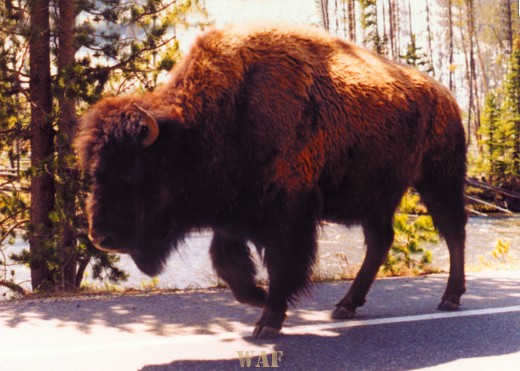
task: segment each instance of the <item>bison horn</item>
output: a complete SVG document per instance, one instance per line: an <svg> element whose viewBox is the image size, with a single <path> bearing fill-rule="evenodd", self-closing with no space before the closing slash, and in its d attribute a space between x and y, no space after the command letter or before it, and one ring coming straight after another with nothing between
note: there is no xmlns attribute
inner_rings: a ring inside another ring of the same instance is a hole
<svg viewBox="0 0 520 371"><path fill-rule="evenodd" d="M133 107L141 114L143 119L141 123L142 126L147 127L147 132L141 143L143 147L148 147L155 142L159 134L159 127L157 121L151 116L149 112L144 109L137 104L133 102Z"/></svg>

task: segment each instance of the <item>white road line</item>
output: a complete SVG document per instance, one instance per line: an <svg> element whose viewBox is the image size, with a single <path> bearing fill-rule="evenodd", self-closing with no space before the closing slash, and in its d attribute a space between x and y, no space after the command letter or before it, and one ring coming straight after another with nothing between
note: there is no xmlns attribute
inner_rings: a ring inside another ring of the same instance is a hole
<svg viewBox="0 0 520 371"><path fill-rule="evenodd" d="M14 359L19 358L30 358L42 356L51 356L71 354L100 352L147 347L161 346L219 341L227 340L226 341L238 340L251 335L248 333L224 333L212 335L181 335L174 337L159 337L142 340L118 342L89 344L84 344L76 346L49 347L36 349L25 349L18 351L12 351L7 354L0 354L0 360ZM306 325L287 327L283 329L283 334L297 334L314 333L318 331L322 331L364 326L371 326L400 323L476 316L508 313L515 312L520 312L520 305L518 306L513 306L462 311L395 317L364 320L352 320L311 325Z"/></svg>
<svg viewBox="0 0 520 371"><path fill-rule="evenodd" d="M511 306L507 307L491 308L463 311L443 312L428 314L396 317L372 319L366 320L350 320L342 322L337 322L314 325L307 325L284 328L283 332L289 334L303 333L322 330L328 330L355 327L364 326L371 326L388 324L412 322L419 321L454 318L506 313L515 312L520 312L520 306Z"/></svg>

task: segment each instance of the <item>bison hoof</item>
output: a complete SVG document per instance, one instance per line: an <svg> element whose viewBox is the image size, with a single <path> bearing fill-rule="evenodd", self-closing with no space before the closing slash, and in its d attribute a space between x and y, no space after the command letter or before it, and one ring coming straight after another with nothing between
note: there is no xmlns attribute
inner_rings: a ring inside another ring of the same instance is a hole
<svg viewBox="0 0 520 371"><path fill-rule="evenodd" d="M257 325L254 330L253 333L253 337L259 339L272 339L278 337L280 333L280 329L273 328L267 326Z"/></svg>
<svg viewBox="0 0 520 371"><path fill-rule="evenodd" d="M332 314L332 318L335 319L349 319L354 317L355 315L355 309L349 309L343 306L338 306L334 311Z"/></svg>
<svg viewBox="0 0 520 371"><path fill-rule="evenodd" d="M455 311L459 309L460 304L458 301L454 301L445 299L440 302L437 308L438 310L445 311Z"/></svg>

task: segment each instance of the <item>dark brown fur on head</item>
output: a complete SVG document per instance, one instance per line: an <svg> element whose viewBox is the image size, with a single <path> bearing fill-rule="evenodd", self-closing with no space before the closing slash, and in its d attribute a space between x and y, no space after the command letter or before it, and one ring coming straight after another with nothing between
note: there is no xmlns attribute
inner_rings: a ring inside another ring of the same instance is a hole
<svg viewBox="0 0 520 371"><path fill-rule="evenodd" d="M89 218L90 238L98 247L106 250L129 253L144 272L154 276L159 272L175 241L172 237L172 223L167 212L170 192L167 185L167 174L164 174L162 166L169 155L174 157L177 150L168 146L175 146L175 140L164 143L179 123L172 114L166 119L157 115L156 119L162 130L161 136L149 147L143 145L143 140L149 133L149 128L142 123L145 119L136 104L148 107L147 98L152 98L152 94L145 96L137 96L108 98L95 105L82 119L80 132L75 142L82 170L90 175L91 183L91 191L87 199L87 210ZM146 253L154 255L153 261L141 253L141 246L149 246Z"/></svg>

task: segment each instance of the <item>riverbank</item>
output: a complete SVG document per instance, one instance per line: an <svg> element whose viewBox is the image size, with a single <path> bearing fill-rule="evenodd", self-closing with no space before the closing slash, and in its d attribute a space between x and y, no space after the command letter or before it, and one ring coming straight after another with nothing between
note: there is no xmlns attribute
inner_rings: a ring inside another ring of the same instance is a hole
<svg viewBox="0 0 520 371"><path fill-rule="evenodd" d="M139 290L143 291L159 289L166 290L178 290L201 289L220 286L221 284L213 272L208 251L212 233L208 231L190 236L169 259L165 271L156 278L151 278L141 273L129 257L121 254L120 267L129 273L129 281L116 285L94 281L88 274L84 281L87 289L111 291ZM469 272L508 266L494 257L492 252L498 239L510 243L508 255L513 259L520 259L520 213L513 216L498 215L486 217L471 217L468 223L467 230L466 264ZM320 230L318 242L319 248L318 260L315 271L318 279L324 281L353 277L361 263L365 252L361 228L356 226L348 228L335 224L325 224ZM449 255L445 244L442 240L439 244L429 244L424 246L432 251L433 258L432 267L442 270L448 270ZM14 279L16 283L25 281L24 286L28 288L29 270L25 267L16 267ZM19 241L5 253L18 252L27 246L24 241ZM259 268L259 278L265 280L267 276L264 268L257 257L257 264ZM0 295L6 292L4 288Z"/></svg>

